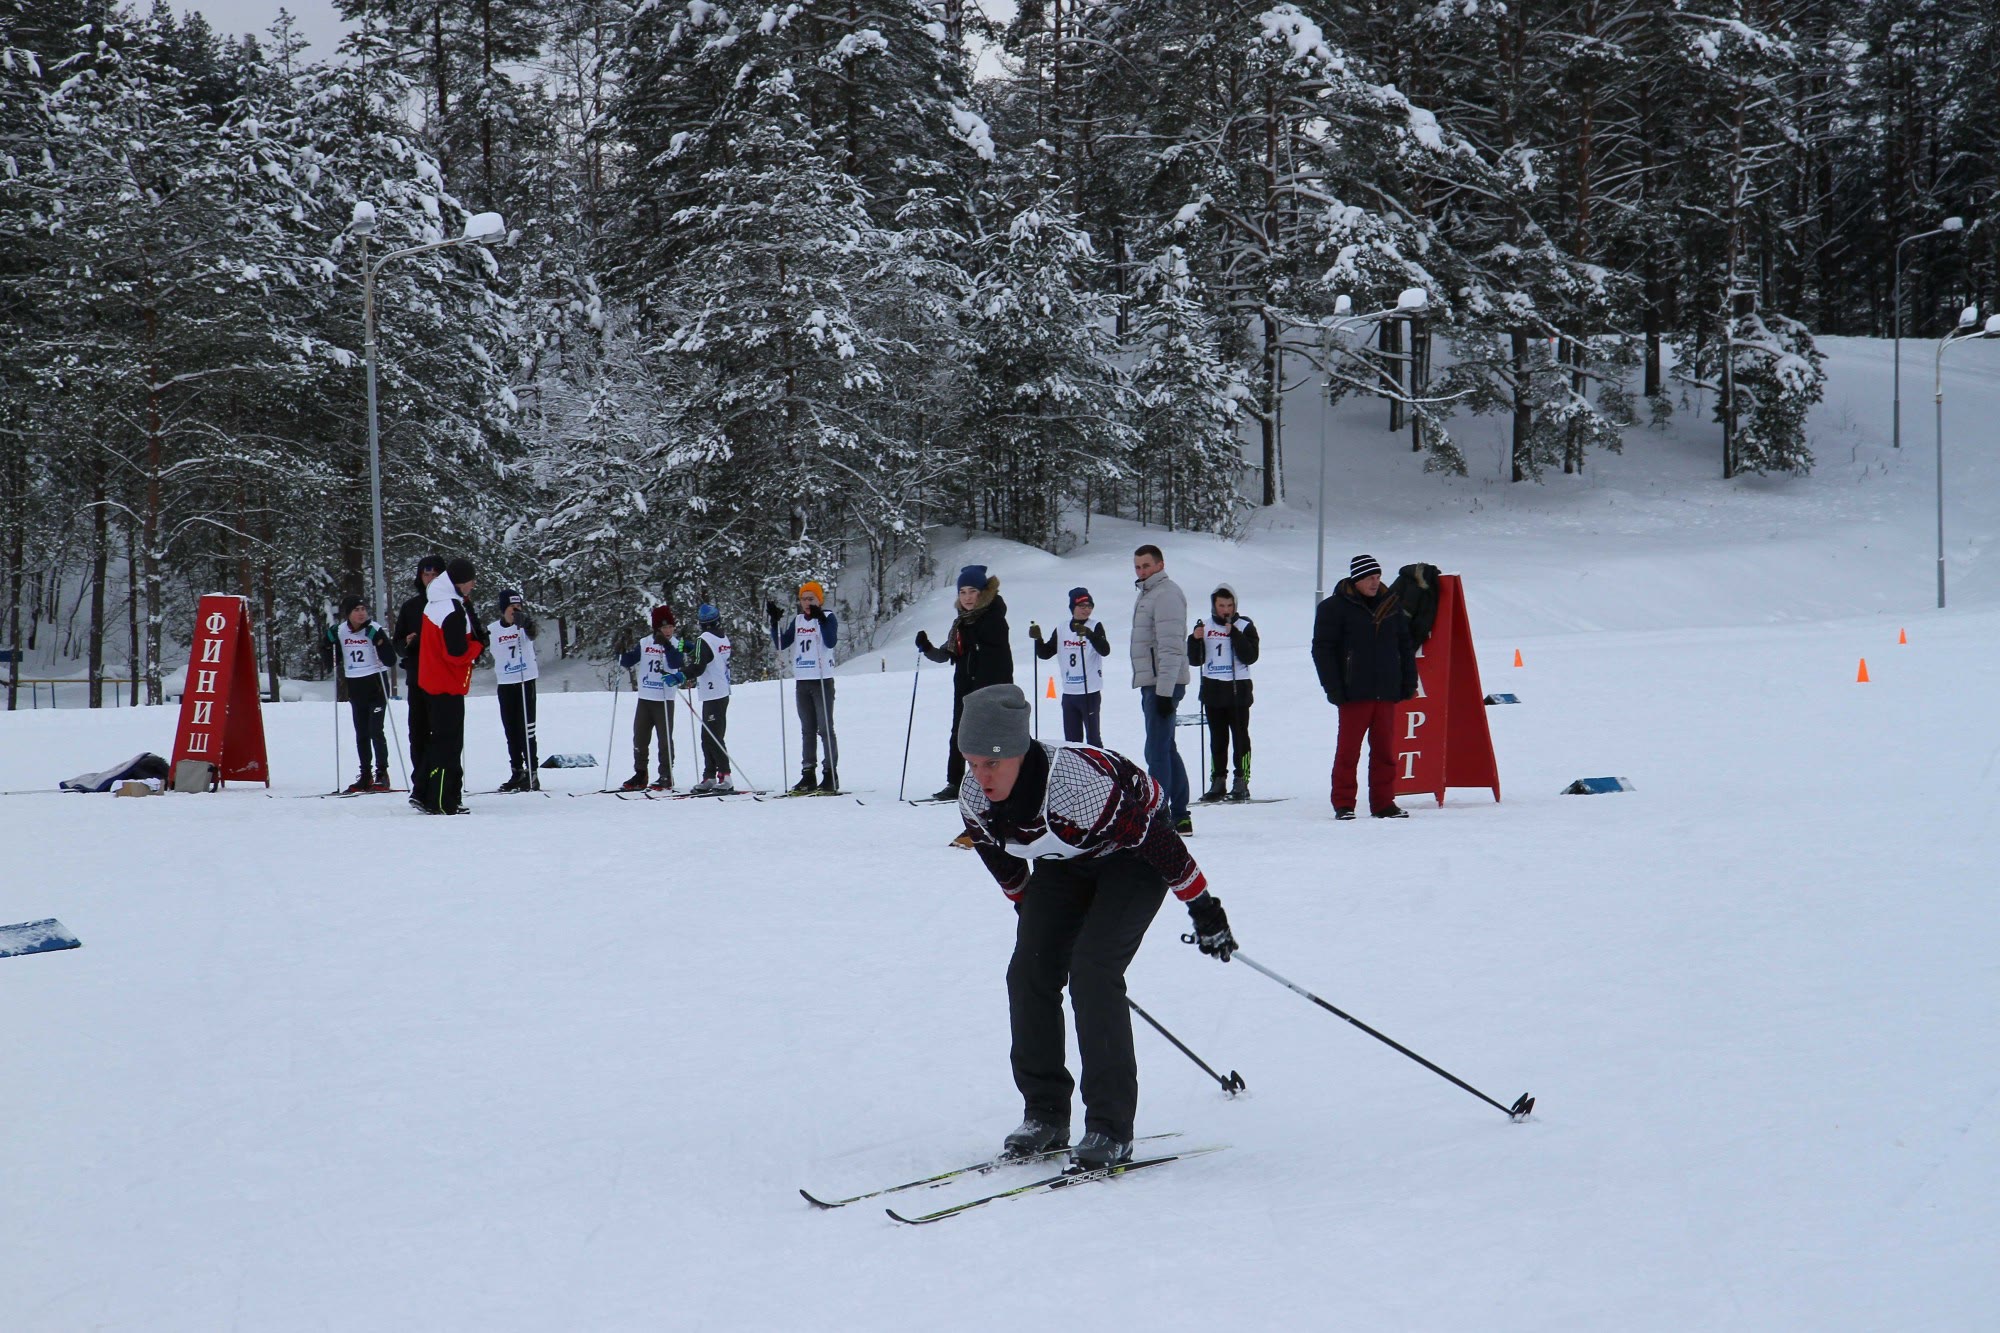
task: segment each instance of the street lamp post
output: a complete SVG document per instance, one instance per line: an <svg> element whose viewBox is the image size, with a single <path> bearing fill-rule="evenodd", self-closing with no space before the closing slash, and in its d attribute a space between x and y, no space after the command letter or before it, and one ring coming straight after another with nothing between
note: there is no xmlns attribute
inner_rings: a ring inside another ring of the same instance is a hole
<svg viewBox="0 0 2000 1333"><path fill-rule="evenodd" d="M1395 307L1356 316L1352 315L1352 300L1347 294L1336 297L1335 320L1322 324L1325 354L1330 360L1332 335L1336 332L1377 323L1384 319L1401 317L1413 318L1427 307L1427 294L1422 288L1409 288L1400 293ZM1325 497L1327 458L1325 422L1330 409L1330 378L1322 381L1323 395L1321 418L1321 457L1319 467L1316 509L1317 528L1316 541L1315 605L1324 599Z"/></svg>
<svg viewBox="0 0 2000 1333"><path fill-rule="evenodd" d="M375 595L376 614L387 615L387 584L385 570L376 374L375 281L380 269L390 260L481 241L503 234L506 229L501 214L488 212L468 216L461 237L390 251L369 263L366 246L376 230L376 213L372 204L359 200L354 206L349 230L361 240L364 277L364 336Z"/></svg>
<svg viewBox="0 0 2000 1333"><path fill-rule="evenodd" d="M1978 325L1977 307L1967 307L1961 314L1958 328L1939 342L1935 360L1934 383L1937 483L1937 603L1939 610L1946 606L1946 580L1944 534L1944 482L1942 430L1942 405L1943 399L1941 373L1943 355L1953 344L1974 339L2000 337L2000 313L1989 316L1984 325Z"/></svg>
<svg viewBox="0 0 2000 1333"><path fill-rule="evenodd" d="M1894 250L1892 310L1894 377L1894 407L1892 429L1892 447L1900 448L1900 339L1903 304L1900 284L1901 264L1903 248L1913 242L1941 235L1963 232L1963 218L1954 216L1944 219L1938 228L1911 236L1898 243Z"/></svg>

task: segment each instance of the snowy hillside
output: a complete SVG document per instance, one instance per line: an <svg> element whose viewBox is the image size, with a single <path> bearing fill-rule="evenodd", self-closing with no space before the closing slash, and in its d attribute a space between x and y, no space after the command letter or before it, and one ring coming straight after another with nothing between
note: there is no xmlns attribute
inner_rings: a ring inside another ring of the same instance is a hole
<svg viewBox="0 0 2000 1333"><path fill-rule="evenodd" d="M0 962L9 1039L0 1045L0 1325L10 1330L491 1330L1156 1328L1950 1330L1984 1327L2000 1293L1990 1254L2000 1207L1991 872L2000 859L2000 565L1986 555L2000 531L2000 345L1961 348L1946 383L1950 612L1935 612L1929 400L1907 345L1903 453L1886 448L1887 347L1834 340L1812 478L1714 483L1713 429L1694 414L1546 487L1420 477L1367 404L1328 423L1329 587L1355 551L1462 572L1486 687L1523 700L1489 710L1506 800L1464 791L1399 823L1334 824L1325 797L1334 726L1305 656L1313 593L1316 416L1288 408L1292 500L1238 545L1096 519L1089 544L1062 558L982 538L942 552L999 574L1028 684L1027 621L1055 624L1068 586L1091 586L1122 658L1134 543L1155 539L1196 606L1224 579L1262 627L1253 787L1283 803L1196 811L1194 849L1249 953L1500 1099L1539 1098L1520 1126L1246 968L1200 957L1169 902L1130 971L1131 996L1249 1091L1235 1100L1142 1027L1140 1129L1227 1151L1100 1186L1007 1202L930 1228L899 1229L873 1203L816 1213L796 1191L859 1192L984 1156L1016 1121L1002 980L1015 919L942 810L896 804L917 628L943 629L944 587L843 669L837 711L849 800L642 802L592 794L606 770L546 772L547 797L476 796L468 819L421 820L396 798L308 799L352 774L346 716L317 701L266 709L277 787L144 801L34 793L0 799L0 923L59 916L84 947ZM171 741L171 714L144 710L0 715L0 788L30 789ZM543 751L610 751L612 779L629 773L630 702L571 684L542 696ZM789 782L797 727L767 682L739 688L730 721L739 781ZM918 676L908 790L928 793L942 779L950 678L931 667ZM468 707L468 788L489 791L506 773L493 699ZM1114 670L1105 698L1106 741L1137 751L1138 707ZM920 1194L931 1207L1031 1176L1020 1170ZM1558 797L1571 778L1628 776L1630 795Z"/></svg>

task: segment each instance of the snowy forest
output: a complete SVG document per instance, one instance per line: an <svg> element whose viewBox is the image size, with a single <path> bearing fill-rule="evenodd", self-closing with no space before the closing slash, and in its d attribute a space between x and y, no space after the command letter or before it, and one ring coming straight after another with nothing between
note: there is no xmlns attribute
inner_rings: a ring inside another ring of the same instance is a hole
<svg viewBox="0 0 2000 1333"><path fill-rule="evenodd" d="M952 0L338 0L353 33L336 53L307 50L286 18L261 35L218 35L198 17L83 0L0 0L0 559L8 645L73 632L98 697L129 642L133 700L160 701L164 656L195 595L220 588L250 597L273 675L323 675L318 635L341 594L373 589L362 274L391 251L459 238L469 215L501 213L505 234L383 262L375 287L385 528L392 599L427 550L475 559L483 593L518 586L558 630L556 650L600 656L661 599L706 598L746 625L772 591L824 577L861 637L931 574L925 534L956 526L1061 550L1092 512L1226 534L1287 494L1281 396L1295 389L1383 399L1384 447L1462 472L1453 422L1488 413L1510 422L1515 482L1580 471L1631 427L1695 409L1712 419L1721 476L1808 470L1804 417L1824 381L1812 334L1889 334L1897 243L1959 215L1966 227L1905 249L1903 331L1936 338L1964 305L2000 297L2000 226L1982 226L2000 193L2000 0L1452 0L1362 5L1168 0L1026 0L1004 17Z"/></svg>

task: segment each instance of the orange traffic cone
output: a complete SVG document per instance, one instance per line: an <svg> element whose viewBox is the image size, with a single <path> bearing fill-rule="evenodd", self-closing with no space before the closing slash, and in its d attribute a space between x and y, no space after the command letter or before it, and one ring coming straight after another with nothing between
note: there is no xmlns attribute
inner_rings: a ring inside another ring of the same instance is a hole
<svg viewBox="0 0 2000 1333"><path fill-rule="evenodd" d="M1524 666L1521 650L1517 649L1514 655L1513 666L1519 668Z"/></svg>
<svg viewBox="0 0 2000 1333"><path fill-rule="evenodd" d="M1859 667L1856 679L1856 683L1869 683L1870 679L1865 658L1860 659Z"/></svg>
<svg viewBox="0 0 2000 1333"><path fill-rule="evenodd" d="M1899 637L1898 641L1899 645L1907 645L1907 634L1905 629L1899 629Z"/></svg>
<svg viewBox="0 0 2000 1333"><path fill-rule="evenodd" d="M1046 697L1052 700L1057 698L1056 683L1052 674L1047 683Z"/></svg>

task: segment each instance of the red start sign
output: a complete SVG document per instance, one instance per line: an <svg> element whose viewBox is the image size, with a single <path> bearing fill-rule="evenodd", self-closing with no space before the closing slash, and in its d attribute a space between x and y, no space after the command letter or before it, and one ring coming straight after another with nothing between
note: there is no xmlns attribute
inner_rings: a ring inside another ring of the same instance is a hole
<svg viewBox="0 0 2000 1333"><path fill-rule="evenodd" d="M1400 705L1396 715L1397 777L1394 791L1397 796L1432 794L1441 806L1447 787L1488 787L1499 801L1500 785L1485 710L1484 697L1459 575L1443 575L1440 579L1438 609L1431 636L1418 651L1418 696Z"/></svg>
<svg viewBox="0 0 2000 1333"><path fill-rule="evenodd" d="M209 593L198 602L185 685L173 752L173 763L190 758L213 763L219 780L259 780L270 786L255 656L245 598Z"/></svg>

